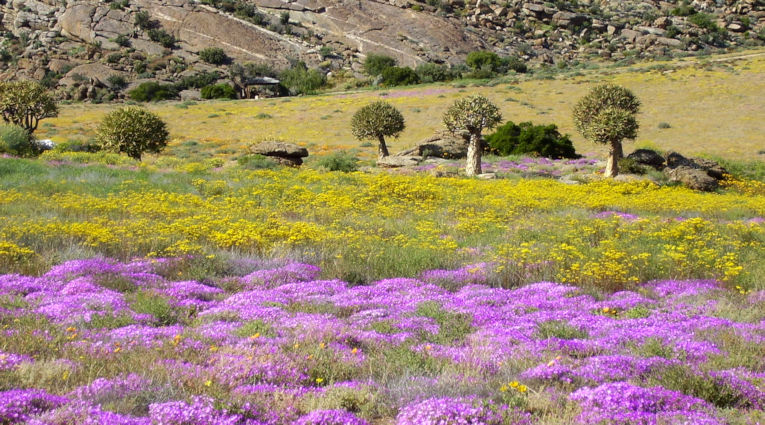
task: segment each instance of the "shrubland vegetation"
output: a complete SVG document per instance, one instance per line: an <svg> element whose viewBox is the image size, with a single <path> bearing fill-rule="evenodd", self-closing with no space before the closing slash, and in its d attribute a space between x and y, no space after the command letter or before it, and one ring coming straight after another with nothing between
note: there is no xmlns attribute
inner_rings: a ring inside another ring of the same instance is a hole
<svg viewBox="0 0 765 425"><path fill-rule="evenodd" d="M470 133L467 175L490 169L500 178L490 181L458 177L456 161L422 164L403 173L363 170L353 151L337 149L330 155L313 155L301 169L282 167L268 157L235 151L238 161L209 156L210 146L195 140L176 141L188 157L165 151L170 135L164 117L134 105L110 111L100 121L94 143L73 141L41 154L39 159L0 157L0 424L36 424L215 425L419 425L430 422L535 425L615 423L626 425L697 423L748 425L764 421L763 360L765 245L765 167L761 162L724 161L729 174L715 193L701 193L661 181L601 179L596 158L576 158L571 141L553 125L507 122L486 138L490 147L506 157L483 156L482 132L502 123L503 109L476 87L470 95L442 90L444 107L436 115L450 131ZM586 138L614 147L637 130L637 98L619 85L593 88L575 108L574 121ZM343 125L359 139L377 139L383 152L386 137L403 133L405 113L411 128L424 111L406 108L407 91L386 93L386 101L367 102L365 97L329 98L330 108L355 111ZM0 127L0 151L19 157L32 131L9 123ZM246 121L268 126L282 112L247 109ZM564 169L589 176L574 186L551 179ZM190 124L196 102L170 104ZM495 66L491 55L478 55L474 73ZM318 97L293 104L316 115ZM650 110L652 99L641 93L642 110ZM521 151L564 158L518 156ZM511 83L498 96L520 91ZM140 162L145 152L162 153ZM421 96L413 96L423 109L428 107ZM311 72L298 64L295 73Z"/></svg>

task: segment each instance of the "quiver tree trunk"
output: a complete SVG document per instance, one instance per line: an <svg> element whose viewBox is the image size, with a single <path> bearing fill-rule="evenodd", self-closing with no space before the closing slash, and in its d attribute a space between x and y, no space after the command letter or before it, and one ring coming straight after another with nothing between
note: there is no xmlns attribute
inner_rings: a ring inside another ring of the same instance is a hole
<svg viewBox="0 0 765 425"><path fill-rule="evenodd" d="M468 146L466 167L465 170L467 176L474 176L482 173L481 162L481 155L482 151L481 146L481 138L480 134L471 134Z"/></svg>
<svg viewBox="0 0 765 425"><path fill-rule="evenodd" d="M386 157L389 156L389 152L385 141L384 136L380 135L381 136L378 136L379 143L378 148L378 159L381 159Z"/></svg>
<svg viewBox="0 0 765 425"><path fill-rule="evenodd" d="M618 162L622 157L623 154L621 142L611 142L609 149L609 155L607 161L605 172L605 177L613 178L617 176L619 171L618 166Z"/></svg>

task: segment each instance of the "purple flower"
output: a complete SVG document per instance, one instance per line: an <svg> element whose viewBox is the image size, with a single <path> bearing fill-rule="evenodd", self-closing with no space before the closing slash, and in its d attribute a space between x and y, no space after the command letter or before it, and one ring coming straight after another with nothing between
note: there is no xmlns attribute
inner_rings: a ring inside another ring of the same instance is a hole
<svg viewBox="0 0 765 425"><path fill-rule="evenodd" d="M14 389L12 390L0 392L0 423L6 423L11 424L24 422L34 416L55 408L63 404L68 402L68 398L52 395L42 390L32 389Z"/></svg>
<svg viewBox="0 0 765 425"><path fill-rule="evenodd" d="M368 425L368 422L356 416L352 413L342 410L315 410L301 417L297 420L293 422L293 425Z"/></svg>

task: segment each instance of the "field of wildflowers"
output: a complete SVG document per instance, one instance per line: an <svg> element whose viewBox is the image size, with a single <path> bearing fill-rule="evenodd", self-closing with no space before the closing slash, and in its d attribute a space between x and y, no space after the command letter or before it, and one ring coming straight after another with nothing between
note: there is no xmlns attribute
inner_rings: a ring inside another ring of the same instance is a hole
<svg viewBox="0 0 765 425"><path fill-rule="evenodd" d="M489 156L484 167L501 178L490 181L432 175L435 167L454 172L456 164L427 164L402 172L331 172L313 167L252 170L234 162L254 124L231 125L258 111L285 123L286 139L322 144L321 152L344 146L345 118L362 102L381 94L370 92L280 101L158 105L153 108L172 118L176 140L169 153L138 162L110 153L47 152L36 160L0 157L0 425L758 425L765 424L765 174L757 163L731 162L733 172L713 194L645 180L619 182L598 178L599 162L591 157L574 160ZM697 126L695 132L736 115L741 129L709 131L710 144L689 143L691 150L712 152L731 158L752 157L759 123L749 119L762 110L750 76L765 71L765 60L756 58L731 65L710 65L615 73L610 78L658 91L672 80L677 94L696 97L702 84L687 84L686 78L711 79L729 86L715 96L736 106L695 105L719 112ZM386 97L432 117L462 89L444 86L387 93ZM498 88L470 88L497 96L540 89L575 98L592 75L570 80L529 81ZM107 111L111 106L74 105L41 134L89 133L87 128L69 126ZM219 108L225 118L203 138L199 114L211 114L209 107ZM431 118L409 128L409 136L434 130ZM672 100L647 115L664 119ZM565 173L582 181L571 186L555 179ZM338 104L325 120L309 115ZM746 81L751 85L745 95L730 88ZM527 103L539 116L551 111ZM287 109L260 111L279 102ZM288 126L289 119L317 125ZM668 137L668 149L684 139ZM734 147L722 142L743 135Z"/></svg>

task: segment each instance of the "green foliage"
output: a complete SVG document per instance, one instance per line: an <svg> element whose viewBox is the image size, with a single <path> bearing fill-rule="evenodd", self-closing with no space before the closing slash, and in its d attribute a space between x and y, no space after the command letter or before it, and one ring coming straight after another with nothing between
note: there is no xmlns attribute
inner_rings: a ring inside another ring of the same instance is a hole
<svg viewBox="0 0 765 425"><path fill-rule="evenodd" d="M176 40L174 36L168 33L163 29L152 28L148 30L148 35L151 40L160 44L166 48L172 48L176 45Z"/></svg>
<svg viewBox="0 0 765 425"><path fill-rule="evenodd" d="M390 86L411 85L419 83L419 78L416 72L412 69L408 67L397 67L395 66L384 69L381 75L382 77L382 84L386 86Z"/></svg>
<svg viewBox="0 0 765 425"><path fill-rule="evenodd" d="M133 301L130 306L136 313L145 314L150 314L155 318L157 326L169 326L179 322L179 314L170 304L168 300L155 293L144 291L135 293Z"/></svg>
<svg viewBox="0 0 765 425"><path fill-rule="evenodd" d="M286 25L289 23L290 15L289 11L285 11L280 14L280 22L282 25Z"/></svg>
<svg viewBox="0 0 765 425"><path fill-rule="evenodd" d="M691 16L688 20L695 25L699 27L713 32L718 30L718 27L713 18L713 16L705 13L696 13Z"/></svg>
<svg viewBox="0 0 765 425"><path fill-rule="evenodd" d="M0 125L0 153L18 156L34 156L40 153L34 144L31 136L25 129L19 126L10 124L11 125Z"/></svg>
<svg viewBox="0 0 765 425"><path fill-rule="evenodd" d="M384 101L376 101L365 106L358 110L353 116L351 120L351 129L354 136L359 140L368 139L378 140L385 137L390 136L396 137L405 129L405 123L403 115L392 105Z"/></svg>
<svg viewBox="0 0 765 425"><path fill-rule="evenodd" d="M431 318L439 325L439 331L437 335L426 337L433 342L441 344L452 344L456 342L464 341L465 337L470 334L474 330L472 326L473 317L468 314L452 312L444 309L441 305L434 301L426 301L418 305L414 315Z"/></svg>
<svg viewBox="0 0 765 425"><path fill-rule="evenodd" d="M155 23L150 17L148 11L140 11L135 14L134 18L134 22L135 26L142 30L148 30L154 27Z"/></svg>
<svg viewBox="0 0 765 425"><path fill-rule="evenodd" d="M176 89L181 90L192 88L200 89L207 86L211 85L222 76L216 71L203 71L192 75L185 76L179 81L175 83Z"/></svg>
<svg viewBox="0 0 765 425"><path fill-rule="evenodd" d="M121 47L129 47L131 43L130 39L127 35L121 34L112 40Z"/></svg>
<svg viewBox="0 0 765 425"><path fill-rule="evenodd" d="M579 158L568 135L561 135L555 124L543 125L534 125L530 122L525 122L518 124L508 121L507 123L497 128L496 132L486 137L486 141L492 149L501 155L519 155L533 153L550 158Z"/></svg>
<svg viewBox="0 0 765 425"><path fill-rule="evenodd" d="M58 108L54 99L42 85L33 81L5 81L0 83L0 114L5 122L21 126L31 134L37 129L40 120L58 115Z"/></svg>
<svg viewBox="0 0 765 425"><path fill-rule="evenodd" d="M278 168L278 164L273 160L265 156L257 154L253 154L251 155L246 155L238 158L237 163L243 168L251 170L264 169L273 169Z"/></svg>
<svg viewBox="0 0 765 425"><path fill-rule="evenodd" d="M127 80L123 76L116 74L110 75L107 79L107 81L113 89L118 91L123 89L128 85Z"/></svg>
<svg viewBox="0 0 765 425"><path fill-rule="evenodd" d="M204 99L237 99L237 94L234 88L227 84L221 83L222 84L211 85L201 88L201 97Z"/></svg>
<svg viewBox="0 0 765 425"><path fill-rule="evenodd" d="M219 65L223 64L227 62L229 58L228 57L222 48L214 47L210 47L200 50L199 55L202 60L208 63L215 65Z"/></svg>
<svg viewBox="0 0 765 425"><path fill-rule="evenodd" d="M350 153L344 152L336 152L322 157L317 161L317 165L330 171L353 172L358 170L358 159Z"/></svg>
<svg viewBox="0 0 765 425"><path fill-rule="evenodd" d="M488 51L474 51L467 54L466 63L473 71L476 71L487 68L493 71L494 69L498 68L501 63L501 59L496 53Z"/></svg>
<svg viewBox="0 0 765 425"><path fill-rule="evenodd" d="M695 9L686 2L684 2L676 8L672 9L670 13L674 16L689 16L693 15L697 13Z"/></svg>
<svg viewBox="0 0 765 425"><path fill-rule="evenodd" d="M104 150L125 153L132 158L139 160L144 152L151 152L158 153L167 145L169 134L166 128L166 124L156 115L139 107L129 106L111 112L105 116L97 130L97 140Z"/></svg>
<svg viewBox="0 0 765 425"><path fill-rule="evenodd" d="M367 75L372 76L377 76L382 74L385 69L396 66L398 62L393 58L389 56L380 54L369 54L366 58L363 65L364 71Z"/></svg>
<svg viewBox="0 0 765 425"><path fill-rule="evenodd" d="M322 46L319 50L319 53L322 59L325 59L333 55L333 49L329 46L324 45L326 46Z"/></svg>
<svg viewBox="0 0 765 425"><path fill-rule="evenodd" d="M575 339L586 339L588 336L587 332L573 326L565 322L565 321L552 320L537 324L537 330L534 337L542 339L557 338L566 340Z"/></svg>
<svg viewBox="0 0 765 425"><path fill-rule="evenodd" d="M640 107L640 102L634 94L626 88L610 84L603 84L595 87L575 105L573 115L575 125L578 131L587 139L596 143L606 144L611 143L620 143L624 139L632 139L636 138L639 126L635 117Z"/></svg>
<svg viewBox="0 0 765 425"><path fill-rule="evenodd" d="M177 91L174 86L166 84L160 84L156 82L147 82L139 84L139 86L129 92L129 97L133 100L141 102L152 102L172 99L177 97Z"/></svg>
<svg viewBox="0 0 765 425"><path fill-rule="evenodd" d="M556 124L542 125L534 125L528 121L518 124L509 121L498 128L496 132L486 137L486 141L493 150L501 155L520 155L534 153L547 158L578 158L573 144L567 135L561 135Z"/></svg>
<svg viewBox="0 0 765 425"><path fill-rule="evenodd" d="M484 128L493 128L501 121L502 117L501 113L498 107L489 101L486 97L479 95L474 95L456 100L446 111L443 118L444 123L448 130L454 133L462 130L466 130L473 135L480 135Z"/></svg>
<svg viewBox="0 0 765 425"><path fill-rule="evenodd" d="M239 328L235 331L235 335L244 338L249 338L256 337L254 338L265 337L273 337L277 335L273 330L270 324L258 319L258 320L249 321L245 323Z"/></svg>
<svg viewBox="0 0 765 425"><path fill-rule="evenodd" d="M421 82L426 83L448 81L459 77L459 73L450 69L448 66L441 64L437 64L428 62L418 65L415 70Z"/></svg>
<svg viewBox="0 0 765 425"><path fill-rule="evenodd" d="M747 395L726 383L724 379L705 373L698 373L686 365L677 365L662 369L652 381L660 386L705 400L720 408L750 408L755 407Z"/></svg>
<svg viewBox="0 0 765 425"><path fill-rule="evenodd" d="M642 165L633 159L627 157L619 159L619 169L627 173L634 174L643 175L647 173L647 169Z"/></svg>
<svg viewBox="0 0 765 425"><path fill-rule="evenodd" d="M326 84L326 76L320 72L314 69L308 69L304 62L298 62L289 69L284 71L280 74L281 84L288 89L290 93L294 95L299 94L312 94L322 87Z"/></svg>

